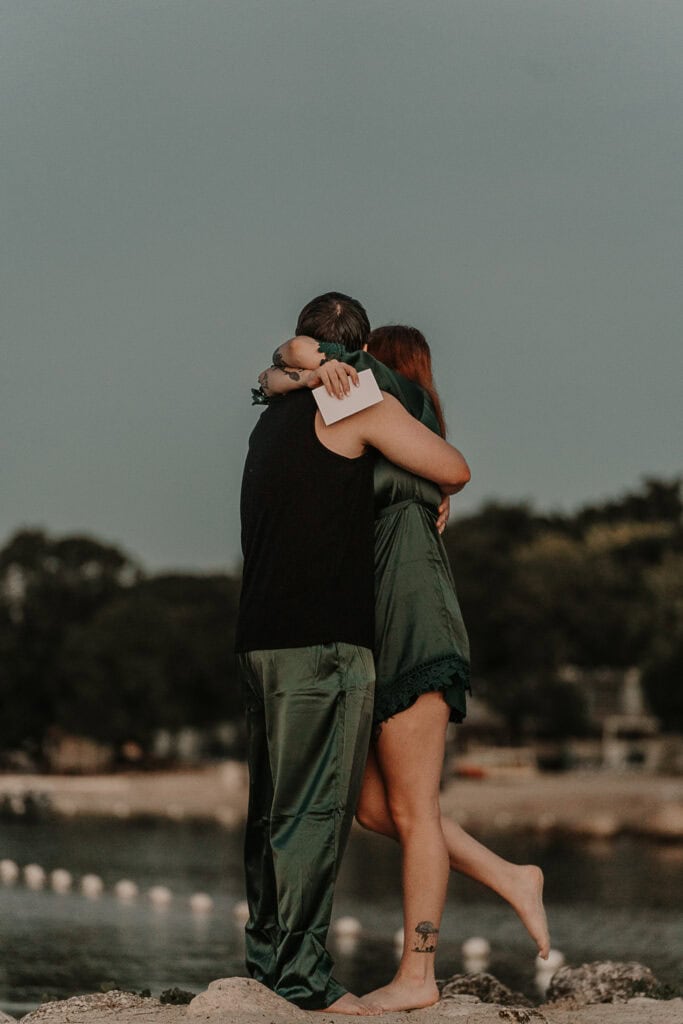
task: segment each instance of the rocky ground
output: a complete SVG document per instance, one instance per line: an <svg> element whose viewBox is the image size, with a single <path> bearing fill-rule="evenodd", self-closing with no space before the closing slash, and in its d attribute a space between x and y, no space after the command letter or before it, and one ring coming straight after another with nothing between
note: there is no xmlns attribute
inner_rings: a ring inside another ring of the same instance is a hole
<svg viewBox="0 0 683 1024"><path fill-rule="evenodd" d="M442 799L444 810L472 830L519 830L543 832L555 831L605 840L624 832L647 835L660 840L683 841L683 777L603 772L574 772L562 774L541 774L509 779L450 779L444 788ZM136 772L96 776L0 775L0 810L15 814L42 813L63 816L86 815L112 815L120 817L157 816L170 818L215 820L227 826L238 826L244 819L247 803L247 777L245 765L230 760L222 764L174 772Z"/></svg>
<svg viewBox="0 0 683 1024"><path fill-rule="evenodd" d="M546 1003L538 1007L514 1004L514 995L489 976L457 976L448 983L458 989L457 978L470 978L467 987L476 989L479 977L482 994L488 999L494 991L498 1002L484 1002L476 994L444 990L444 997L433 1007L408 1013L384 1014L381 1020L387 1024L445 1024L451 1021L467 1024L640 1024L681 1024L683 1020L683 999L679 997L666 999L656 998L657 984L648 971L639 965L600 964L576 969L563 968L564 981L553 995L552 985ZM299 1010L251 979L229 978L216 981L185 1005L175 1005L119 991L74 997L64 1001L48 1003L22 1018L22 1024L183 1024L312 1024L348 1024L350 1018L326 1012L314 1013ZM13 1020L0 1015L0 1021Z"/></svg>

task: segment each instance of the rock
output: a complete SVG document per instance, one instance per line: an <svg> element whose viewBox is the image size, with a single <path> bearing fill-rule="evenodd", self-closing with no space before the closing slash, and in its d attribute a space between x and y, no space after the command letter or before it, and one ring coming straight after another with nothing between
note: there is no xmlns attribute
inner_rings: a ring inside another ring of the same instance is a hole
<svg viewBox="0 0 683 1024"><path fill-rule="evenodd" d="M176 986L162 991L159 997L160 1004L181 1005L185 1005L190 1003L195 996L195 993L188 990L183 990Z"/></svg>
<svg viewBox="0 0 683 1024"><path fill-rule="evenodd" d="M437 1004L441 1010L445 1005L448 1009L454 1006L470 1006L474 1004L479 1006L483 1005L478 996L467 994L458 994L452 993L444 1000L442 1000Z"/></svg>
<svg viewBox="0 0 683 1024"><path fill-rule="evenodd" d="M550 1024L545 1015L535 1007L504 1007L497 1004L484 1004L472 996L454 996L434 1007L414 1011L410 1014L411 1020L414 1016L416 1023L421 1018L427 1024L436 1024L440 1021L458 1021L462 1024L500 1024L504 1022L511 1024ZM473 1000L474 1005L461 1003L465 999Z"/></svg>
<svg viewBox="0 0 683 1024"><path fill-rule="evenodd" d="M499 1011L498 1016L500 1020L504 1021L515 1022L515 1024L547 1024L547 1019L540 1011L535 1008L517 1007L507 1007Z"/></svg>
<svg viewBox="0 0 683 1024"><path fill-rule="evenodd" d="M47 1002L20 1019L22 1024L38 1024L44 1022L51 1024L60 1024L90 1012L112 1012L121 1013L131 1010L138 1012L142 1009L153 1010L160 1007L159 1000L141 997L133 993L114 989L107 992L76 996L65 1000Z"/></svg>
<svg viewBox="0 0 683 1024"><path fill-rule="evenodd" d="M298 1014L301 1020L301 1013L295 1006L252 979L239 977L219 979L211 982L207 990L194 998L187 1007L187 1014L191 1017L203 1017L219 1014L244 1015L250 1019L261 1015L269 1021L290 1021Z"/></svg>
<svg viewBox="0 0 683 1024"><path fill-rule="evenodd" d="M493 1003L504 1006L525 1007L532 1007L532 1003L524 995L514 992L489 973L480 972L467 974L457 974L446 980L441 989L441 999L445 1000L453 996L463 994L477 996L483 1003Z"/></svg>
<svg viewBox="0 0 683 1024"><path fill-rule="evenodd" d="M553 975L546 994L546 1002L550 1003L565 1000L577 1006L611 1002L621 1002L635 996L654 995L660 990L660 986L650 969L636 962L624 963L607 961L585 964L577 968L566 966L561 968Z"/></svg>
<svg viewBox="0 0 683 1024"><path fill-rule="evenodd" d="M0 1024L16 1024L16 1019L0 1010Z"/></svg>

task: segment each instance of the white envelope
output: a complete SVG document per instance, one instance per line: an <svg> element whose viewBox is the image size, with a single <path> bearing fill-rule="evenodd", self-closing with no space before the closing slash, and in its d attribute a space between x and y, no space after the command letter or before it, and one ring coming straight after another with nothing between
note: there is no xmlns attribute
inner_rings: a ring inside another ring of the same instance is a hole
<svg viewBox="0 0 683 1024"><path fill-rule="evenodd" d="M333 397L328 394L324 386L316 387L312 392L325 424L329 425L382 401L383 397L371 368L359 372L358 376L359 382L358 386L351 385L350 394L341 398Z"/></svg>

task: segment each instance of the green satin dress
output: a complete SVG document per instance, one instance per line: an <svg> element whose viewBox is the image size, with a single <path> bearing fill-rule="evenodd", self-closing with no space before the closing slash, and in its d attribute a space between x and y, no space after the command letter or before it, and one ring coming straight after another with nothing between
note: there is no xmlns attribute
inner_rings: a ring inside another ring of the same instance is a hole
<svg viewBox="0 0 683 1024"><path fill-rule="evenodd" d="M400 468L378 455L374 472L375 514L375 654L376 680L374 714L375 726L411 706L422 693L441 691L451 710L450 721L461 722L466 714L466 692L470 692L469 643L447 554L435 524L442 495L437 486ZM351 352L321 343L321 350L360 369L372 369L380 388L400 400L410 413L435 432L440 432L432 401L422 388L386 367L371 355L362 351Z"/></svg>

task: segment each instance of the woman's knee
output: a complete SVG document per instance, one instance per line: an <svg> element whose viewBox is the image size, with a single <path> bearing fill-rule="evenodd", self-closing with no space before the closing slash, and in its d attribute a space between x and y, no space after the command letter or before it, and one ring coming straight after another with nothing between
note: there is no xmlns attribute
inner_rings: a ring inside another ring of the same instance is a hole
<svg viewBox="0 0 683 1024"><path fill-rule="evenodd" d="M417 802L408 794L403 792L395 795L389 794L389 809L396 829L400 836L405 836L417 829L428 827L440 827L440 820L441 816L438 798L425 800Z"/></svg>

